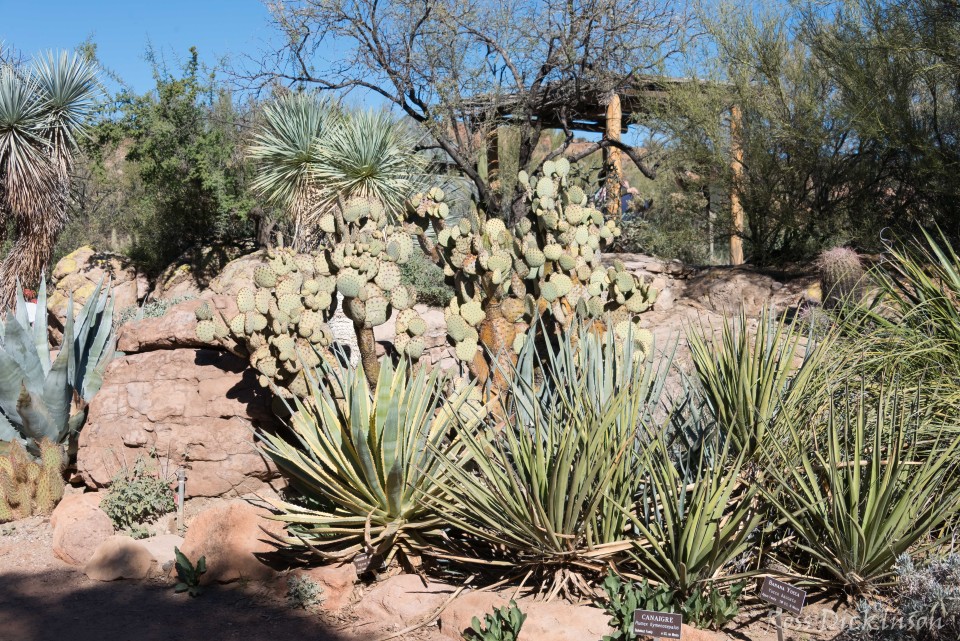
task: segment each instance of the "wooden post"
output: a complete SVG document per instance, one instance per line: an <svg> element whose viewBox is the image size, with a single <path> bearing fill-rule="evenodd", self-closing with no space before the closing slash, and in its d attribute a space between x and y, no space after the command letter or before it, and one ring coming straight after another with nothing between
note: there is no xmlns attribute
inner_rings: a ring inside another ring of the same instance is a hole
<svg viewBox="0 0 960 641"><path fill-rule="evenodd" d="M603 148L606 199L605 208L607 220L613 220L619 225L622 217L621 204L622 162L621 151L613 146ZM606 110L606 120L604 137L609 140L621 141L622 116L621 101L615 92L611 97Z"/></svg>
<svg viewBox="0 0 960 641"><path fill-rule="evenodd" d="M739 265L744 263L743 243L742 238L744 227L744 212L740 198L739 189L742 184L743 168L742 164L743 158L743 153L741 137L742 115L739 106L735 105L731 108L730 121L732 185L730 195L733 230L730 239L730 264Z"/></svg>
<svg viewBox="0 0 960 641"><path fill-rule="evenodd" d="M487 181L492 191L498 191L500 178L499 173L500 169L499 156L499 152L498 127L494 126L492 130L487 135L486 159L487 165Z"/></svg>

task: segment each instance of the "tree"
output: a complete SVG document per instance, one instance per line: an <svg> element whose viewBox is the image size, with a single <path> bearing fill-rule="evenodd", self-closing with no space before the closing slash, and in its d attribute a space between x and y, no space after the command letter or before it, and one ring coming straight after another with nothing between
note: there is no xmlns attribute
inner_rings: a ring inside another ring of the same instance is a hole
<svg viewBox="0 0 960 641"><path fill-rule="evenodd" d="M278 80L333 91L364 90L382 98L427 130L434 143L472 183L480 206L489 213L514 221L523 216L524 190L517 186L506 196L486 179L478 165L494 129L508 122L518 130L519 167L534 172L546 160L563 154L572 142L578 104L594 103L648 74L660 71L666 59L679 49L684 30L683 17L675 3L650 0L548 0L500 2L489 0L401 0L384 4L375 0L302 0L269 5L274 21L286 37L287 45L267 58L256 72L245 74L246 80L261 86ZM558 113L565 136L561 146L536 164L531 161L546 125L537 115L548 112ZM604 140L580 151L573 161L608 145L623 149L649 177L656 173L645 152L613 140ZM319 65L318 52L325 46L337 47L339 61L328 66Z"/></svg>
<svg viewBox="0 0 960 641"><path fill-rule="evenodd" d="M79 139L85 134L87 117L99 90L96 66L86 58L62 52L58 55L50 52L34 61L30 68L8 64L0 65L0 241L11 235L12 247L0 265L0 306L7 307L13 300L17 281L36 282L48 265L57 237L66 223L70 175Z"/></svg>

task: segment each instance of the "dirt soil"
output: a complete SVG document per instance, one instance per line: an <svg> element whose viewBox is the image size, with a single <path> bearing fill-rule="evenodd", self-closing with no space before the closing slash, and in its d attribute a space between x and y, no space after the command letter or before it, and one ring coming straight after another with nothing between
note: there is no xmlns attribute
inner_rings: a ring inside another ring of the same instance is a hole
<svg viewBox="0 0 960 641"><path fill-rule="evenodd" d="M59 560L52 552L52 531L46 517L34 517L0 526L0 641L169 641L175 639L210 641L278 641L282 639L309 639L313 641L380 641L397 629L357 618L348 609L336 614L293 609L285 602L283 577L277 585L237 584L208 587L196 598L174 592L172 579L158 577L142 581L100 582L88 579L83 573ZM742 613L739 624L717 638L733 641L774 641L777 635L766 610L756 609ZM793 625L788 621L786 641L831 640L837 632L819 633L810 626ZM450 641L434 628L427 627L395 638L413 641ZM813 604L804 611L808 621L836 620L831 609Z"/></svg>

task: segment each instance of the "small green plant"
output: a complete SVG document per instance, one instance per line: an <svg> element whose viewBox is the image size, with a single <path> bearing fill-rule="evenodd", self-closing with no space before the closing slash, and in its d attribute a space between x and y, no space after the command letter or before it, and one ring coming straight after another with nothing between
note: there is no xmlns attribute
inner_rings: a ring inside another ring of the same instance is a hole
<svg viewBox="0 0 960 641"><path fill-rule="evenodd" d="M680 607L684 621L702 629L708 629L719 630L736 616L739 612L738 599L746 584L745 580L730 584L729 590L724 591L713 585L708 586L705 590L692 594Z"/></svg>
<svg viewBox="0 0 960 641"><path fill-rule="evenodd" d="M109 489L101 504L101 508L111 519L117 529L125 531L134 538L146 538L149 534L144 525L153 519L175 509L174 493L168 482L150 465L150 460L142 456L137 459L132 468L122 469L113 480Z"/></svg>
<svg viewBox="0 0 960 641"><path fill-rule="evenodd" d="M493 614L486 614L482 625L478 617L473 617L470 628L465 631L464 638L470 641L516 641L519 637L522 626L527 616L520 610L515 601L511 600L508 606L494 609Z"/></svg>
<svg viewBox="0 0 960 641"><path fill-rule="evenodd" d="M289 576L288 583L287 597L289 605L294 608L309 609L323 601L323 588L309 578L297 575Z"/></svg>
<svg viewBox="0 0 960 641"><path fill-rule="evenodd" d="M187 592L192 597L198 596L202 591L200 584L201 576L206 573L206 563L205 556L201 556L194 567L191 561L175 546L175 557L176 561L175 565L178 579L178 583L175 586L175 593Z"/></svg>
<svg viewBox="0 0 960 641"><path fill-rule="evenodd" d="M652 585L645 579L639 583L627 583L611 571L604 582L605 600L601 605L610 617L609 625L615 629L614 634L604 636L602 641L631 641L637 638L633 632L634 611L639 610L682 614L684 622L702 629L719 630L739 613L738 600L746 584L744 580L734 583L725 591L711 584L693 594L684 601L678 603L677 592L664 584Z"/></svg>
<svg viewBox="0 0 960 641"><path fill-rule="evenodd" d="M645 578L640 584L624 582L620 576L610 570L603 584L606 599L600 604L610 617L609 625L616 631L612 634L604 636L602 641L628 641L636 638L633 632L634 612L639 609L661 612L674 612L673 603L674 592L665 586L652 586Z"/></svg>

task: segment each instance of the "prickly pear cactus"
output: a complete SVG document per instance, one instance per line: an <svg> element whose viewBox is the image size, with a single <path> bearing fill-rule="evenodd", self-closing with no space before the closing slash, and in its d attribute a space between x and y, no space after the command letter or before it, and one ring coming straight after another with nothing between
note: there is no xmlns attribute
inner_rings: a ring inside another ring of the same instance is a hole
<svg viewBox="0 0 960 641"><path fill-rule="evenodd" d="M457 293L445 310L448 333L458 358L467 363L475 375L483 379L490 373L480 345L503 358L514 359L524 344L530 321L535 314L547 317L566 328L575 316L610 322L619 337L634 336L638 346L648 351L653 338L647 330L628 330L653 303L657 294L618 262L608 269L600 263L600 250L621 232L612 221L605 221L601 212L588 206L584 189L568 183L570 163L564 158L544 163L543 175L531 177L522 171L517 178L525 188L531 213L510 230L501 219L485 219L479 214L437 232L437 243L443 258L445 274Z"/></svg>
<svg viewBox="0 0 960 641"><path fill-rule="evenodd" d="M343 296L343 312L354 323L366 375L376 377L376 359L372 329L387 322L395 309L403 313L397 321L396 350L416 361L423 353L423 320L412 308L418 295L413 288L401 283L399 266L407 262L415 248L411 235L400 225L389 224L383 206L374 199L354 198L344 204L341 210L324 214L318 225L326 233L326 246L308 254L281 247L268 250L268 264L257 267L254 274L255 290L243 289L237 295L239 314L227 324L217 320L206 304L197 310L197 337L206 342L223 338L229 334L247 346L251 364L261 373L260 384L277 386L282 394L304 397L309 389L304 369L317 366L322 358L332 358L329 348L333 339L328 322L337 308L338 293Z"/></svg>

